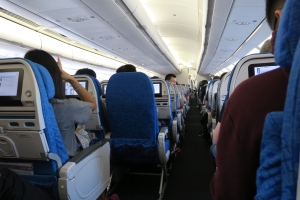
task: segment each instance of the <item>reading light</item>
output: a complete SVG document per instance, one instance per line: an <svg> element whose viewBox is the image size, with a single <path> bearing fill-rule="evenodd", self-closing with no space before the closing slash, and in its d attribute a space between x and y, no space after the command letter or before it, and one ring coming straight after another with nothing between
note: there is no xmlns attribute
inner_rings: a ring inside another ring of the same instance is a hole
<svg viewBox="0 0 300 200"><path fill-rule="evenodd" d="M237 41L239 39L237 38L229 38L225 37L226 40L231 41Z"/></svg>
<svg viewBox="0 0 300 200"><path fill-rule="evenodd" d="M251 23L247 22L236 22L237 25L249 25Z"/></svg>
<svg viewBox="0 0 300 200"><path fill-rule="evenodd" d="M80 17L76 18L67 18L69 21L70 19L70 21L75 23L76 22L77 23L86 21L90 20L88 18Z"/></svg>

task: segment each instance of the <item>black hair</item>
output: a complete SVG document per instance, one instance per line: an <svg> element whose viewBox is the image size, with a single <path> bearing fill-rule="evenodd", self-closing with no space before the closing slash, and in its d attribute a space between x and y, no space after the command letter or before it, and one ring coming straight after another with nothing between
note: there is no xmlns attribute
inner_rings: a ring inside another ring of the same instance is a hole
<svg viewBox="0 0 300 200"><path fill-rule="evenodd" d="M172 74L167 74L165 77L166 82L167 81L171 80L172 77L176 78L176 75Z"/></svg>
<svg viewBox="0 0 300 200"><path fill-rule="evenodd" d="M201 84L202 82L202 86L208 83L208 81L206 80L202 80Z"/></svg>
<svg viewBox="0 0 300 200"><path fill-rule="evenodd" d="M96 78L96 74L94 70L87 68L83 68L78 70L77 71L75 74L75 75L86 74L92 76Z"/></svg>
<svg viewBox="0 0 300 200"><path fill-rule="evenodd" d="M267 21L271 29L274 30L276 29L278 25L275 24L279 24L275 22L277 19L275 15L275 11L278 10L282 10L286 0L266 0L266 15Z"/></svg>
<svg viewBox="0 0 300 200"><path fill-rule="evenodd" d="M156 76L152 76L154 77L151 77L151 79L155 79L160 78Z"/></svg>
<svg viewBox="0 0 300 200"><path fill-rule="evenodd" d="M135 66L130 64L125 64L127 65L123 65L116 70L116 73L125 72L136 72L136 67Z"/></svg>
<svg viewBox="0 0 300 200"><path fill-rule="evenodd" d="M227 72L225 72L221 74L220 79L220 81L223 77Z"/></svg>
<svg viewBox="0 0 300 200"><path fill-rule="evenodd" d="M64 99L65 97L65 93L64 95L65 89L63 86L63 81L61 77L61 72L55 60L50 54L45 51L36 49L32 50L30 50L25 54L24 58L25 58L39 64L43 66L47 69L51 76L54 84L55 90L55 94L54 98L60 99Z"/></svg>

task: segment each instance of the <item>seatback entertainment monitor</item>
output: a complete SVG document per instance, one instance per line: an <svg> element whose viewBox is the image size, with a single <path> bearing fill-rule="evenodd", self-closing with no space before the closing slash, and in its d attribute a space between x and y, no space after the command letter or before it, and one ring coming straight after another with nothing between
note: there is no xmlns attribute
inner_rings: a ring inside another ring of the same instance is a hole
<svg viewBox="0 0 300 200"><path fill-rule="evenodd" d="M154 91L155 98L156 97L162 97L162 92L161 83L153 83Z"/></svg>
<svg viewBox="0 0 300 200"><path fill-rule="evenodd" d="M258 75L268 72L277 68L279 68L279 66L274 63L262 63L260 64L252 64L248 66L248 73L249 77Z"/></svg>
<svg viewBox="0 0 300 200"><path fill-rule="evenodd" d="M78 94L69 82L65 82L65 94L67 98L79 98L79 95ZM80 80L82 81L78 81L82 86L83 88L87 89L88 87L88 81L86 80Z"/></svg>
<svg viewBox="0 0 300 200"><path fill-rule="evenodd" d="M23 78L24 74L24 70L20 68L21 69L0 69L0 106L22 106L21 98L22 90Z"/></svg>

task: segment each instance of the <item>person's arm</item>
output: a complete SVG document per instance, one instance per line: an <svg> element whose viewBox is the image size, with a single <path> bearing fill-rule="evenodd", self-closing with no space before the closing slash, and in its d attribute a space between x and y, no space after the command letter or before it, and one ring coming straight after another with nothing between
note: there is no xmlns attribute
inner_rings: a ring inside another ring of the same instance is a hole
<svg viewBox="0 0 300 200"><path fill-rule="evenodd" d="M217 144L218 139L219 135L220 128L221 124L222 123L218 122L214 130L213 135L213 143L216 144Z"/></svg>
<svg viewBox="0 0 300 200"><path fill-rule="evenodd" d="M74 89L80 97L82 101L84 101L88 102L92 104L92 110L94 111L96 109L97 105L94 99L90 93L83 87L81 85L75 78L66 72L62 69L62 65L59 57L57 60L57 63L61 72L61 75L62 79L70 83Z"/></svg>

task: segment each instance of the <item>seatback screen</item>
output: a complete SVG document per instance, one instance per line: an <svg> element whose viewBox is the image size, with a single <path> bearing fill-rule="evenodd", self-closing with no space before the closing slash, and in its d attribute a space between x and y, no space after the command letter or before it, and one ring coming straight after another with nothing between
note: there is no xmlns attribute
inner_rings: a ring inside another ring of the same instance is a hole
<svg viewBox="0 0 300 200"><path fill-rule="evenodd" d="M69 82L65 82L65 93L66 97L71 98L78 98L79 96L78 94ZM78 81L81 85L83 88L88 89L88 84L87 80L80 80L82 81Z"/></svg>
<svg viewBox="0 0 300 200"><path fill-rule="evenodd" d="M162 94L161 89L162 91L161 87L161 83L153 83L154 91L154 92L155 97L162 97Z"/></svg>
<svg viewBox="0 0 300 200"><path fill-rule="evenodd" d="M23 80L24 73L23 69L0 69L0 106L22 106L21 100L21 96Z"/></svg>
<svg viewBox="0 0 300 200"><path fill-rule="evenodd" d="M249 77L258 75L268 72L277 68L279 68L279 66L274 63L261 63L259 64L250 64L248 67L248 75Z"/></svg>
<svg viewBox="0 0 300 200"><path fill-rule="evenodd" d="M279 66L262 66L260 67L254 67L254 74L255 76L269 71L273 70L277 68L279 68Z"/></svg>
<svg viewBox="0 0 300 200"><path fill-rule="evenodd" d="M106 92L107 85L104 85L103 89L103 93L105 96Z"/></svg>
<svg viewBox="0 0 300 200"><path fill-rule="evenodd" d="M0 96L17 96L18 84L19 76L19 72L0 72Z"/></svg>

